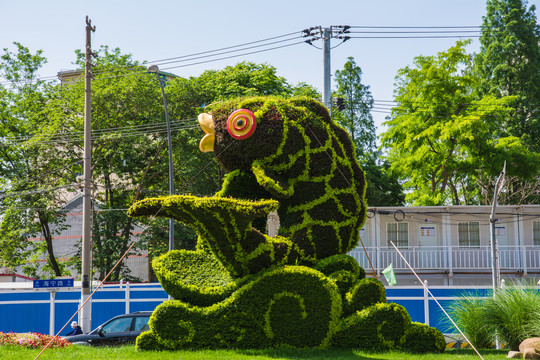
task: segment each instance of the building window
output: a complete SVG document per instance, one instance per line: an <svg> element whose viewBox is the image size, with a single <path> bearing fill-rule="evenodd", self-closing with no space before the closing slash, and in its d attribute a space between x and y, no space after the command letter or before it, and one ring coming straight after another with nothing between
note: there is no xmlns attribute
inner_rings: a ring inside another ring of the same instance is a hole
<svg viewBox="0 0 540 360"><path fill-rule="evenodd" d="M533 221L533 244L539 246L540 246L540 221Z"/></svg>
<svg viewBox="0 0 540 360"><path fill-rule="evenodd" d="M408 248L408 223L387 223L387 234L388 246L392 248L391 241L399 248Z"/></svg>
<svg viewBox="0 0 540 360"><path fill-rule="evenodd" d="M459 246L464 247L477 247L480 245L479 222L463 222L458 224Z"/></svg>

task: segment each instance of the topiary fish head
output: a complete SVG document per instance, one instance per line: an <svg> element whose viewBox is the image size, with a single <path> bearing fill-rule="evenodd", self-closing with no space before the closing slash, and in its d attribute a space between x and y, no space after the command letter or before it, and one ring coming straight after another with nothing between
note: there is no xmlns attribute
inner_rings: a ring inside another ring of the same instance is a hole
<svg viewBox="0 0 540 360"><path fill-rule="evenodd" d="M364 199L366 186L364 174L357 161L354 146L348 133L331 119L328 111L320 102L304 97L286 99L275 97L258 97L247 99L233 100L213 106L209 114L200 114L199 121L206 134L200 145L201 151L214 151L217 159L225 170L229 172L229 182L225 181L220 195L250 199L271 198L279 201L280 234L298 245L304 257L314 261L325 257L350 251L358 241L358 230L365 220L366 208ZM239 175L232 177L236 173L248 174L242 181ZM230 184L235 180L235 188Z"/></svg>
<svg viewBox="0 0 540 360"><path fill-rule="evenodd" d="M199 122L206 135L201 141L200 150L204 152L214 151L217 159L225 170L229 172L238 169L249 171L254 160L272 155L277 151L283 137L284 121L283 109L279 110L279 105L283 100L271 97L265 98L255 98L229 101L215 105L210 112L199 115Z"/></svg>

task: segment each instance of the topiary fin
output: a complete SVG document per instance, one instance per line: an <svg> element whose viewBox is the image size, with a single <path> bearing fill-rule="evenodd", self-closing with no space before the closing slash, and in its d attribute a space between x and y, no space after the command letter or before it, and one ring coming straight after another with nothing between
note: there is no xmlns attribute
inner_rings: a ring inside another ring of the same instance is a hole
<svg viewBox="0 0 540 360"><path fill-rule="evenodd" d="M256 178L258 183L269 193L273 196L280 198L288 198L293 195L294 191L293 187L290 187L286 179L281 179L278 174L269 170L262 166L259 162L255 161L252 166L252 171Z"/></svg>

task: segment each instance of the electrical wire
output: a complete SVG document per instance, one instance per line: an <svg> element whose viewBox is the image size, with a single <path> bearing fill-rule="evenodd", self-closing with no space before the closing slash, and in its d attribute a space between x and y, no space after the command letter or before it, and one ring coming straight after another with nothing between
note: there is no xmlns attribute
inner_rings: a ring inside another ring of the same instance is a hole
<svg viewBox="0 0 540 360"><path fill-rule="evenodd" d="M163 70L167 70L171 69L180 68L197 65L216 61L224 60L232 58L255 54L284 48L304 43L304 41L300 41L294 43L280 46L274 47L267 49L249 52L240 54L223 57L215 59L197 62L188 64L169 67L163 69Z"/></svg>
<svg viewBox="0 0 540 360"><path fill-rule="evenodd" d="M154 63L157 65L161 65L180 62L187 62L202 58L201 55L206 55L205 57L219 56L224 54L237 52L262 47L293 40L297 38L301 38L302 31L299 31L271 37L263 39L231 46L186 55L155 60L149 63ZM96 76L124 69L140 67L144 65L136 63L104 69L94 70L92 75ZM115 76L96 78L96 80L108 79L133 75L142 72L146 72L146 69ZM242 56L260 52L275 50L282 47L272 47L274 48L260 50L260 51L236 55L238 56ZM32 80L29 83L39 82L43 79L56 79L58 76L47 76ZM189 64L184 66L190 66L202 63L232 58L235 56L228 57ZM260 43L266 42L291 36L297 34L297 36L288 39L275 41L265 44L260 44ZM11 84L11 81L0 82L0 85ZM259 44L255 46L245 47L254 44ZM285 47L293 45L293 44L282 46Z"/></svg>
<svg viewBox="0 0 540 360"><path fill-rule="evenodd" d="M268 38L236 45L215 49L191 54L144 62L150 64L161 65L178 62L189 61L201 58L201 55L205 55L205 57L211 56L215 56L253 48L260 47L282 42L293 40L294 38L272 42L267 44L259 45L231 51L223 52L224 50L228 50L269 41L272 40L278 39L296 34L298 35L302 32L297 31L291 33L275 36ZM99 70L92 72L96 75L118 70L118 66L117 68ZM140 66L144 66L141 64L134 64L130 65L126 65L119 68L128 68Z"/></svg>
<svg viewBox="0 0 540 360"><path fill-rule="evenodd" d="M418 36L344 36L345 41L352 38L367 39L434 39L464 37L458 34L467 34L467 37L473 38L480 37L480 35L474 35L482 32L482 27L477 25L469 26L359 26L355 25L351 26L335 25L331 28L336 35L353 34L426 34ZM320 27L309 28L307 33L303 30L240 44L196 53L180 56L165 58L152 61L151 63L162 64L167 64L183 62L189 62L201 58L201 54L210 57L262 47L282 42L290 41L295 39L294 34L298 37L307 36L313 36L312 30L320 29ZM197 65L212 62L274 50L306 42L304 39L302 42L245 53L181 65L169 67L165 70ZM128 68L138 67L142 67L142 64L134 63L136 64L123 65L105 69L95 70L93 75L100 75ZM125 74L107 77L96 78L96 80L102 79L109 79L127 76L132 76L142 71L132 72ZM54 79L58 76L45 76L25 82L30 83ZM372 29L386 29L395 31L375 31ZM9 81L3 81L0 85L13 84ZM284 40L274 41L285 37L292 37ZM454 35L439 35L444 33ZM249 46L247 45L260 44L255 46ZM314 38L311 40L316 40L320 38Z"/></svg>
<svg viewBox="0 0 540 360"><path fill-rule="evenodd" d="M120 138L140 136L156 133L167 133L167 123L154 123L152 124L145 124L132 126L94 130L90 133L93 140L114 140ZM40 136L29 135L21 136L6 137L0 138L0 146L6 146L13 145L17 143L25 143L31 141L32 145L54 144L60 142L75 142L82 141L84 137L84 132L73 132L75 133L58 134L47 137L43 137L42 141ZM199 126L194 117L190 119L174 120L170 122L171 132L198 128Z"/></svg>

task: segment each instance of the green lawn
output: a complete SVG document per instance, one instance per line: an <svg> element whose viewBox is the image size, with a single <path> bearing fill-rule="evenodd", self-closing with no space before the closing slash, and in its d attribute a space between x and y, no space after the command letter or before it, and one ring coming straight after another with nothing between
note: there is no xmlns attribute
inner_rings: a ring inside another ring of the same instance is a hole
<svg viewBox="0 0 540 360"><path fill-rule="evenodd" d="M53 359L88 360L118 360L132 359L141 360L170 360L174 359L191 360L199 359L210 360L245 360L250 359L263 360L300 359L361 360L365 359L380 360L449 360L460 359L471 360L480 358L471 350L459 350L455 349L449 350L442 354L414 355L394 352L386 353L368 353L359 351L343 350L321 350L277 349L255 350L218 350L167 352L137 352L133 346L127 346L115 348L106 347L102 348L94 348L78 346L74 346L66 349L47 349L39 359L49 360ZM0 360L12 360L33 359L39 354L40 350L30 350L17 347L0 346ZM480 352L486 360L499 360L506 359L507 350L484 350Z"/></svg>

